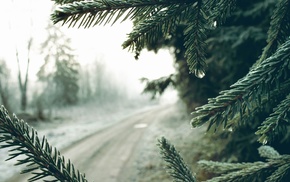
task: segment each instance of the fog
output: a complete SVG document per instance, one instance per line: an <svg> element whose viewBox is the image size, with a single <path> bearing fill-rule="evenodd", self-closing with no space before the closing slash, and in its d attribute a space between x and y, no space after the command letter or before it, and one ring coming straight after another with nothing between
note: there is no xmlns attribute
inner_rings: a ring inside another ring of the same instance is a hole
<svg viewBox="0 0 290 182"><path fill-rule="evenodd" d="M113 74L124 81L123 84L128 82L128 86L136 87L140 90L140 85L138 79L142 77L146 77L150 79L154 79L174 72L171 55L168 50L161 50L157 55L152 52L143 51L138 62L134 58L134 53L122 49L121 45L132 28L132 23L128 21L121 23L117 22L115 25L97 26L86 29L74 27L75 28L68 28L67 25L61 26L61 23L57 24L62 32L71 40L71 48L75 50L74 53L77 57L78 62L84 67L93 63L97 60L104 62L107 68L111 70ZM43 63L44 57L40 52L41 45L47 37L47 25L51 23L49 19L52 11L53 2L48 0L36 1L30 0L26 1L18 0L4 1L1 4L0 18L2 23L0 39L1 39L0 46L1 51L0 58L6 61L10 69L14 72L16 66L15 49L18 48L22 70L25 70L27 55L27 43L29 38L33 37L33 43L31 53L31 65L29 69L31 81L36 81L35 75ZM15 80L16 74L11 75Z"/></svg>
<svg viewBox="0 0 290 182"><path fill-rule="evenodd" d="M140 78L156 79L174 73L173 60L169 50L161 49L158 53L142 51L138 61L134 59L134 53L122 49L121 45L132 28L132 23L128 21L121 24L118 22L114 25L98 26L87 29L79 28L69 28L60 24L52 25L49 19L52 12L53 2L49 0L13 0L1 2L0 11L1 30L0 39L0 83L1 103L7 108L10 113L16 113L19 119L23 119L39 131L40 136L46 135L51 144L62 149L81 139L105 128L120 122L130 116L136 117L139 113L159 105L175 102L177 97L174 91L169 92L159 99L151 101L151 95L141 95L144 85L140 82ZM1 170L0 181L10 181L7 179L18 173L21 167L12 167L16 160L2 163L7 157L7 150L0 150ZM138 123L138 119L133 125L148 127Z"/></svg>

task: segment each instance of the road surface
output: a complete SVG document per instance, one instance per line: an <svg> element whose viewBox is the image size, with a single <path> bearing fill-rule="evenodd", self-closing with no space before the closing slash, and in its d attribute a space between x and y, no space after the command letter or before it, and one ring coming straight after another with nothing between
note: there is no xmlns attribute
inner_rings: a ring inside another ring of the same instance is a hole
<svg viewBox="0 0 290 182"><path fill-rule="evenodd" d="M62 155L64 155L66 159L71 159L76 169L78 169L83 173L85 173L89 182L123 182L124 179L121 180L121 176L130 176L130 171L125 169L129 169L133 162L129 159L136 150L138 142L141 142L142 136L147 127L157 121L172 111L172 105L159 107L154 109L133 115L114 125L101 130L77 142L61 151ZM22 182L27 181L29 175L17 175L10 179L9 182Z"/></svg>

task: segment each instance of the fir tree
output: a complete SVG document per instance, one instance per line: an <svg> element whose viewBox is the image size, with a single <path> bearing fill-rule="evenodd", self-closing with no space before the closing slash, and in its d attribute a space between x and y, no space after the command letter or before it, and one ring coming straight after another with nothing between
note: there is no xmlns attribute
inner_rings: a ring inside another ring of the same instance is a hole
<svg viewBox="0 0 290 182"><path fill-rule="evenodd" d="M60 28L49 23L47 28L48 32L48 37L42 45L42 53L45 57L45 61L37 74L39 80L45 83L45 89L43 95L49 95L49 100L52 100L52 104L61 105L71 105L77 103L78 99L78 93L79 87L78 83L79 77L79 65L73 52L73 50L70 46L71 41L63 33Z"/></svg>
<svg viewBox="0 0 290 182"><path fill-rule="evenodd" d="M209 99L207 104L197 108L193 113L194 117L191 124L194 128L207 123L209 129L216 130L220 127L236 131L240 126L252 123L259 114L267 114L267 117L259 121L259 126L255 133L258 137L258 142L271 145L259 147L259 153L266 160L249 163L224 163L208 161L200 161L200 166L218 175L207 181L285 181L289 178L290 170L290 155L281 154L272 148L281 137L285 137L288 131L290 108L290 96L289 92L290 86L289 74L290 48L290 0L284 0L274 1L276 5L267 34L267 40L260 57L245 76L236 81L228 90L221 91L217 97ZM137 57L141 50L151 43L156 42L160 35L166 37L181 24L185 25L184 33L184 45L186 49L185 54L190 72L201 78L205 76L207 68L205 50L207 45L205 41L210 36L210 32L213 26L221 27L230 16L239 1L231 0L216 1L212 0L184 0L180 1L172 0L147 0L143 1L133 0L122 1L118 0L98 0L90 1L68 0L54 0L59 6L51 16L55 23L62 21L70 26L89 27L101 24L114 23L119 20L131 19L136 22L133 31L128 35L128 39L124 42L123 47L135 51ZM1 109L1 130L3 134L0 141L8 143L3 147L21 146L12 150L11 157L15 157L21 154L30 153L21 163L35 163L45 170L41 173L37 173L36 178L51 175L59 175L76 176L71 169L68 174L63 170L56 174L51 172L58 168L51 168L50 164L54 161L60 161L56 152L52 153L45 139L41 148L34 134L26 134L28 129L24 124L17 127L18 122L9 120L6 111ZM169 172L176 181L196 181L179 155L171 144L163 138L159 142L163 158L168 164ZM42 156L53 156L55 160L49 160L48 165L42 165ZM27 144L36 144L37 151L44 152L43 154L33 153L34 148ZM33 171L29 169L25 172Z"/></svg>

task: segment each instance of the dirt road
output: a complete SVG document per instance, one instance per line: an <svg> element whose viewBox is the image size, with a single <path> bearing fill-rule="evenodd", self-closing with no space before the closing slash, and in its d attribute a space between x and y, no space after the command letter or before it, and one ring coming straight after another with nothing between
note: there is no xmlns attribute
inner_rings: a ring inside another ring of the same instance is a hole
<svg viewBox="0 0 290 182"><path fill-rule="evenodd" d="M131 164L130 156L134 153L138 142L142 142L141 139L144 132L149 126L155 122L157 122L166 115L171 112L172 106L163 106L131 116L122 121L117 124L101 130L79 141L60 152L65 156L66 159L71 159L77 169L85 173L89 182L120 182L120 176L124 175L129 176L130 171L126 170ZM25 175L13 177L9 182L28 181Z"/></svg>

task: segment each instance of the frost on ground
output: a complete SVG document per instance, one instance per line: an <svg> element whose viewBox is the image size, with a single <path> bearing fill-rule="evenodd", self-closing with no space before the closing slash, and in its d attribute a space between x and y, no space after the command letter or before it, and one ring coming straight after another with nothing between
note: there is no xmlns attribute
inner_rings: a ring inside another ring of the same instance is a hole
<svg viewBox="0 0 290 182"><path fill-rule="evenodd" d="M159 152L159 148L156 146L158 137L164 136L174 145L191 169L193 173L196 172L196 163L200 158L207 144L200 142L201 138L205 135L206 128L191 129L189 122L191 117L186 113L184 105L180 103L172 104L165 103L162 107L166 109L159 109L158 113L150 111L160 107L160 103L148 104L136 103L132 104L116 104L102 105L102 107L98 107L94 104L89 104L72 107L55 111L54 115L59 117L50 123L41 122L34 126L38 131L40 136L45 135L52 146L56 146L58 149L62 149L85 137L94 133L97 131L113 125L125 119L129 116L136 115L139 117L148 117L140 114L147 110L152 113L149 118L152 124L145 124L142 119L134 125L134 128L146 128L137 143L134 147L134 151L129 158L127 162L120 172L121 176L118 181L123 182L163 182L172 181L172 179L166 172L164 168L166 164L161 158ZM16 173L19 173L20 169L13 166L15 161L2 162L7 158L7 150L0 150L0 158L1 162L0 169L0 182L4 181Z"/></svg>
<svg viewBox="0 0 290 182"><path fill-rule="evenodd" d="M34 127L38 132L40 139L44 136L48 139L48 141L52 146L56 147L60 150L89 135L97 131L114 124L135 113L147 110L159 104L156 102L146 102L140 103L140 101L134 101L126 104L122 103L114 103L98 105L96 103L92 103L54 110L53 113L54 119L49 122L43 122L31 123L30 125ZM4 182L12 176L20 172L24 166L13 166L16 162L17 158L15 160L5 161L8 157L8 149L0 149L0 182Z"/></svg>
<svg viewBox="0 0 290 182"><path fill-rule="evenodd" d="M166 164L161 158L160 151L157 145L157 140L163 136L169 140L175 147L180 153L186 164L190 167L193 174L197 171L196 163L204 153L202 149L206 148L204 143L199 141L205 136L206 127L202 127L197 129L191 129L190 122L190 116L186 113L185 108L182 103L177 103L171 108L169 112L165 113L163 119L158 122L154 122L144 133L141 141L137 147L135 154L130 159L134 164L125 169L128 173L124 172L123 181L138 182L170 182L174 179L170 177L165 168Z"/></svg>

